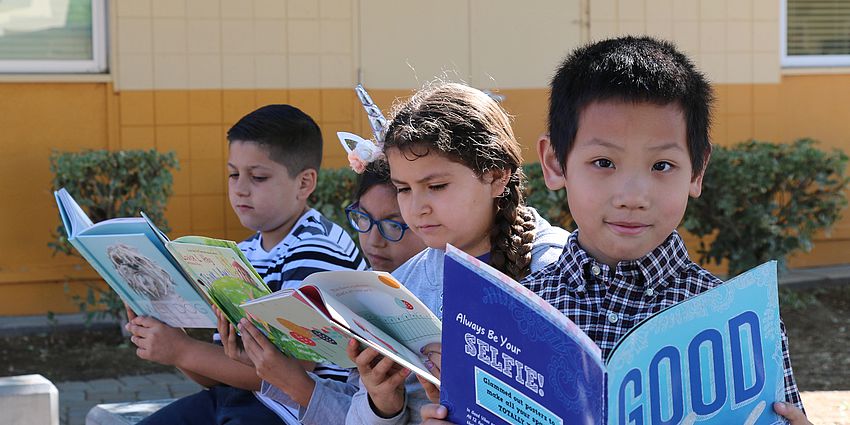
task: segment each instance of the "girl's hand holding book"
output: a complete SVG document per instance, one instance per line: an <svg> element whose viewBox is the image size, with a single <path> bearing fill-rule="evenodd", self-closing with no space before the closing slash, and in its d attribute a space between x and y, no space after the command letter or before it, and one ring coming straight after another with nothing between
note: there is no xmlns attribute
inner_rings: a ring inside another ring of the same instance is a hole
<svg viewBox="0 0 850 425"><path fill-rule="evenodd" d="M389 358L383 356L377 351L371 348L359 349L359 344L357 340L351 339L347 348L348 357L356 364L363 383L369 395L370 403L378 416L389 418L397 416L404 408L405 388L404 384L405 380L410 373L408 369L402 367Z"/></svg>

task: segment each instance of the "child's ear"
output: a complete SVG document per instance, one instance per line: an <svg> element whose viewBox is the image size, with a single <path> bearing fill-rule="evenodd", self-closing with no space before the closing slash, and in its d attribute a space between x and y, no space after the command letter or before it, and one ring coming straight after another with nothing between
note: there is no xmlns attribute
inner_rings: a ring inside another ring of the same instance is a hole
<svg viewBox="0 0 850 425"><path fill-rule="evenodd" d="M565 174L555 151L550 142L549 133L540 136L537 143L537 150L543 173L544 181L548 189L553 190L558 190L565 187Z"/></svg>
<svg viewBox="0 0 850 425"><path fill-rule="evenodd" d="M694 176L691 181L689 189L689 196L694 198L698 198L701 194L703 178L710 160L711 149L709 148L705 155L702 168L698 175Z"/></svg>
<svg viewBox="0 0 850 425"><path fill-rule="evenodd" d="M305 169L296 176L298 184L297 191L297 198L299 201L308 199L315 189L317 185L317 170L313 169Z"/></svg>
<svg viewBox="0 0 850 425"><path fill-rule="evenodd" d="M511 175L511 171L507 169L501 169L499 170L495 170L488 172L490 175L488 179L493 179L490 181L491 187L491 195L493 198L497 198L503 195L506 187L510 179Z"/></svg>

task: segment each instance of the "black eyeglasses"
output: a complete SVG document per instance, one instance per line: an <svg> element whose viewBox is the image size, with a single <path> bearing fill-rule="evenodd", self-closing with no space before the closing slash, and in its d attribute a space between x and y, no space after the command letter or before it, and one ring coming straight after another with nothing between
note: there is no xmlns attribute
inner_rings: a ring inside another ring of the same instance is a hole
<svg viewBox="0 0 850 425"><path fill-rule="evenodd" d="M373 225L377 225L380 235L389 241L395 242L401 240L409 226L404 223L389 219L376 220L368 214L359 210L359 203L355 203L345 208L346 215L351 226L357 231L362 233L366 233L370 231Z"/></svg>

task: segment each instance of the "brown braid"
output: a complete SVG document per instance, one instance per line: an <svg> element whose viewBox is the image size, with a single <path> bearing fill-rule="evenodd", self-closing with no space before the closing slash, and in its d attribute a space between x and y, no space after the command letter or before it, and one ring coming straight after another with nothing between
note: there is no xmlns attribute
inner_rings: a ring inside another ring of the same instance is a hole
<svg viewBox="0 0 850 425"><path fill-rule="evenodd" d="M535 218L529 209L525 207L522 192L522 183L524 179L520 168L512 173L508 183L505 194L497 200L497 211L494 228L491 237L491 260L489 264L518 281L530 273L531 255L532 246L535 234Z"/></svg>
<svg viewBox="0 0 850 425"><path fill-rule="evenodd" d="M472 169L479 178L492 171L495 177L510 173L504 196L494 201L495 220L490 239L491 245L491 265L517 280L527 275L530 271L531 253L535 224L533 214L525 207L521 189L525 181L520 166L522 162L520 146L513 133L508 115L496 102L481 91L459 84L450 83L435 85L419 91L409 101L397 108L386 134L384 149L398 148L414 156L423 156L434 150Z"/></svg>

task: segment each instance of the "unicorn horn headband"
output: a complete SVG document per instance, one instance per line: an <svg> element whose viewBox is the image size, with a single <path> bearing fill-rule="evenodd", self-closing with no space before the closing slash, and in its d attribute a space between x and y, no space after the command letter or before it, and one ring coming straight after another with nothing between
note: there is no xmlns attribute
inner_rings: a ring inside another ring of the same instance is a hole
<svg viewBox="0 0 850 425"><path fill-rule="evenodd" d="M368 164L384 157L383 152L383 144L388 125L387 121L380 109L376 106L371 98L362 85L358 84L355 88L358 97L367 114L374 137L374 140L367 140L355 134L347 132L337 132L337 135L343 147L347 153L349 162L352 169L359 174L363 172Z"/></svg>

